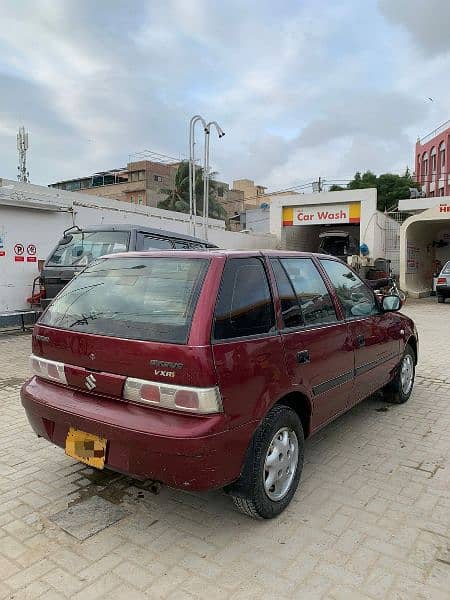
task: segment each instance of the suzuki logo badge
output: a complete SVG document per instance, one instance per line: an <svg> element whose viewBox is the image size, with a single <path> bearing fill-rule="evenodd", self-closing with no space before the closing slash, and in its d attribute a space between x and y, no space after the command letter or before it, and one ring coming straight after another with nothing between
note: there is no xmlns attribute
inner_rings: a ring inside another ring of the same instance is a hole
<svg viewBox="0 0 450 600"><path fill-rule="evenodd" d="M85 381L85 385L88 390L91 391L95 389L96 387L96 380L93 374L91 373L90 375L86 377Z"/></svg>

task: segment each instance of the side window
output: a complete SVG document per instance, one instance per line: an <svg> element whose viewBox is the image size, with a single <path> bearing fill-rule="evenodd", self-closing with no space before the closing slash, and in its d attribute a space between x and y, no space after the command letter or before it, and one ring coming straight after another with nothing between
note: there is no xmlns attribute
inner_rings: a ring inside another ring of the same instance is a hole
<svg viewBox="0 0 450 600"><path fill-rule="evenodd" d="M161 249L171 249L173 248L171 240L166 238L160 238L147 235L143 235L142 240L142 250Z"/></svg>
<svg viewBox="0 0 450 600"><path fill-rule="evenodd" d="M177 240L174 240L174 244L175 248L180 249L189 249L189 244L186 240L186 242Z"/></svg>
<svg viewBox="0 0 450 600"><path fill-rule="evenodd" d="M280 260L291 281L296 294L299 300L305 325L313 325L329 323L338 321L333 303L321 275L315 266L311 259L288 258Z"/></svg>
<svg viewBox="0 0 450 600"><path fill-rule="evenodd" d="M291 283L284 269L278 259L271 259L271 263L274 273L281 304L282 317L285 327L297 327L303 325L303 320L299 302Z"/></svg>
<svg viewBox="0 0 450 600"><path fill-rule="evenodd" d="M224 267L219 295L215 309L214 336L216 340L225 339L269 333L275 326L273 303L265 270L262 261L257 258L247 258L243 259L229 259Z"/></svg>
<svg viewBox="0 0 450 600"><path fill-rule="evenodd" d="M321 262L329 277L334 287L347 318L352 318L377 314L380 312L374 293L370 290L356 274L343 264L336 261L323 259Z"/></svg>

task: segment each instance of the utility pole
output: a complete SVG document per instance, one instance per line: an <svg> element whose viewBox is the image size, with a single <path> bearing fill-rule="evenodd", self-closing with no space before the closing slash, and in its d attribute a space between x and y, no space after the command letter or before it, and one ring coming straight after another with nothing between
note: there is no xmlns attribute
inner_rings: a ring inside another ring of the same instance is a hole
<svg viewBox="0 0 450 600"><path fill-rule="evenodd" d="M29 183L29 173L26 166L26 155L29 145L28 137L28 133L23 126L19 128L17 136L17 146L19 157L18 175L17 176L18 181L22 183Z"/></svg>

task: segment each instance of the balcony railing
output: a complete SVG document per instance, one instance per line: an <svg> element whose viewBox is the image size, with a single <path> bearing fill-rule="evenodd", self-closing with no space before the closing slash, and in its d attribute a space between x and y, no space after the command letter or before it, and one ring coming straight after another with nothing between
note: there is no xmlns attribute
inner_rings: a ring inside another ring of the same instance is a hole
<svg viewBox="0 0 450 600"><path fill-rule="evenodd" d="M450 128L450 120L448 120L436 128L436 129L419 139L420 144L425 144L444 131L449 128Z"/></svg>

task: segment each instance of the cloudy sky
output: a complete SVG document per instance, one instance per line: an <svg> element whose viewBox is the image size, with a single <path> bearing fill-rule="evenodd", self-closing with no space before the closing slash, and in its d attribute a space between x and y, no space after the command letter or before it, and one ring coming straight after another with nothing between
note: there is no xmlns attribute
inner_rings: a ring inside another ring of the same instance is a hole
<svg viewBox="0 0 450 600"><path fill-rule="evenodd" d="M130 154L147 149L177 157L187 155L188 120L196 112L219 122L227 134L221 141L211 140L211 161L223 180L249 177L275 191L322 177L328 180L347 179L357 170L400 172L413 164L415 139L450 118L450 35L450 2L446 0L202 0L0 0L0 177L17 177L16 129L23 123L30 132L29 170L32 182L43 184L125 165Z"/></svg>

